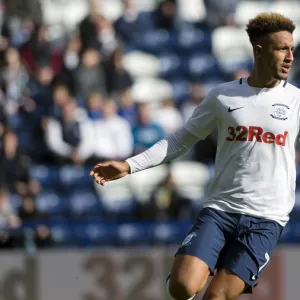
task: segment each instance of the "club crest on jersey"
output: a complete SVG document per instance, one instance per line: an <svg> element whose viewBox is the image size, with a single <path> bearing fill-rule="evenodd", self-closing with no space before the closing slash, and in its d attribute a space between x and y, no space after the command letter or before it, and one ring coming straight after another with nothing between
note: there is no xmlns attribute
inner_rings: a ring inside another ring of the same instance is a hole
<svg viewBox="0 0 300 300"><path fill-rule="evenodd" d="M288 110L290 109L287 105L283 104L274 104L272 105L273 109L273 114L270 115L272 118L280 120L286 120L287 118Z"/></svg>
<svg viewBox="0 0 300 300"><path fill-rule="evenodd" d="M194 232L191 232L193 233L188 234L182 243L181 247L182 246L188 246L186 245L190 244L191 240L196 236L198 235Z"/></svg>

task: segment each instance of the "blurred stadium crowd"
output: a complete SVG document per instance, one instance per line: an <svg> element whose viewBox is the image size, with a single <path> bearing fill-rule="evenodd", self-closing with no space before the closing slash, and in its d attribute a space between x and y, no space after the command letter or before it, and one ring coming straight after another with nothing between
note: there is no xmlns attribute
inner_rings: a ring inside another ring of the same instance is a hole
<svg viewBox="0 0 300 300"><path fill-rule="evenodd" d="M97 162L112 159L121 160L144 150L162 138L178 129L191 115L194 109L213 86L219 83L247 76L252 65L252 51L245 32L245 25L249 18L262 11L278 11L293 19L300 26L299 2L284 1L192 0L69 0L1 0L0 5L0 161L0 248L16 248L25 247L30 251L40 247L145 244L177 244L185 234L201 206L201 202L206 186L211 179L216 149L216 133L199 143L179 160L129 177L103 188L96 187L89 176L90 167ZM299 242L298 232L300 203L297 196L297 204L289 228L282 240L288 242ZM296 86L300 84L299 66L300 50L298 43L300 35L295 32L295 65L290 79Z"/></svg>

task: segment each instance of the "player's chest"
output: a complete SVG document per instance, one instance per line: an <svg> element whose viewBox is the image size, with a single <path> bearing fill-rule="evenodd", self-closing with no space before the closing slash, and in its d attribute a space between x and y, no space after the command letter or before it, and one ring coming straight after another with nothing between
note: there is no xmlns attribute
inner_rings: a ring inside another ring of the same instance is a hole
<svg viewBox="0 0 300 300"><path fill-rule="evenodd" d="M219 99L219 106L221 118L223 125L242 126L258 126L267 131L276 132L278 131L298 128L298 116L299 106L298 101L293 101L293 99L284 99L280 97L265 97L263 98L257 95L246 98L236 98L224 97Z"/></svg>

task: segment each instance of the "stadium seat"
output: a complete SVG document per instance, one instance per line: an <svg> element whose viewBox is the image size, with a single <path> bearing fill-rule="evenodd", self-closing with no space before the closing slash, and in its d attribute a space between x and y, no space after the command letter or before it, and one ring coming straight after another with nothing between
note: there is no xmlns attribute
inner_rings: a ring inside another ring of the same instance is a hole
<svg viewBox="0 0 300 300"><path fill-rule="evenodd" d="M57 185L59 181L57 168L53 166L39 165L35 165L31 167L30 172L31 177L36 180L44 187L52 187Z"/></svg>
<svg viewBox="0 0 300 300"><path fill-rule="evenodd" d="M299 8L299 2L297 1L274 1L274 2L270 4L270 11L282 14L287 17L294 21L297 25L300 21Z"/></svg>
<svg viewBox="0 0 300 300"><path fill-rule="evenodd" d="M240 68L247 68L253 56L252 49L250 42L244 30L240 28L236 27L227 26L223 26L215 29L212 34L212 51L218 62L222 71L231 73L235 71ZM233 36L234 38L234 44L233 41Z"/></svg>
<svg viewBox="0 0 300 300"><path fill-rule="evenodd" d="M190 95L190 91L191 83L185 78L173 78L175 79L171 79L170 81L172 85L173 93L173 98L178 105L179 102L179 104L188 99Z"/></svg>
<svg viewBox="0 0 300 300"><path fill-rule="evenodd" d="M195 54L188 58L187 63L187 65L188 75L191 80L198 80L206 78L207 81L208 79L209 78L213 78L217 76L219 76L219 68L216 60L214 56L210 54L205 54L199 53L201 54Z"/></svg>
<svg viewBox="0 0 300 300"><path fill-rule="evenodd" d="M140 37L135 46L139 49L143 51L149 52L155 54L160 54L162 53L171 51L174 47L175 41L173 34L163 29L160 29L156 30L150 30L146 32Z"/></svg>
<svg viewBox="0 0 300 300"><path fill-rule="evenodd" d="M206 12L205 5L203 0L189 0L188 4L187 6L186 0L178 0L177 4L178 6L178 16L181 20L185 22L192 23L198 22L204 20L206 16Z"/></svg>
<svg viewBox="0 0 300 300"><path fill-rule="evenodd" d="M58 6L61 20L61 22L69 31L73 30L73 28L77 26L77 24L85 18L88 13L88 6L86 1L76 1L68 2L70 1L66 1L64 2L60 2L62 3Z"/></svg>
<svg viewBox="0 0 300 300"><path fill-rule="evenodd" d="M80 191L76 190L70 195L69 200L69 204L70 212L73 216L88 215L99 215L102 213L102 209L99 197L93 191L93 190Z"/></svg>
<svg viewBox="0 0 300 300"><path fill-rule="evenodd" d="M249 22L249 19L253 18L258 14L264 12L270 12L272 8L271 9L270 3L263 1L238 1L236 11L234 17L236 24L237 24L243 27Z"/></svg>
<svg viewBox="0 0 300 300"><path fill-rule="evenodd" d="M54 221L47 224L49 227L51 234L53 241L54 239L55 246L74 246L76 242L75 236L73 233L73 225L66 221L62 221L58 220L59 221Z"/></svg>
<svg viewBox="0 0 300 300"><path fill-rule="evenodd" d="M15 211L19 211L17 210L20 208L22 201L22 197L20 195L16 194L10 194L10 202Z"/></svg>
<svg viewBox="0 0 300 300"><path fill-rule="evenodd" d="M152 234L152 241L154 245L179 245L183 240L192 226L191 222L159 222L153 225Z"/></svg>
<svg viewBox="0 0 300 300"><path fill-rule="evenodd" d="M154 106L159 104L164 98L167 98L172 96L172 88L171 84L167 81L162 79L154 78L141 78L143 79L138 79L134 84L132 88L132 97L133 99L136 103L141 102L149 102L153 104Z"/></svg>
<svg viewBox="0 0 300 300"><path fill-rule="evenodd" d="M90 168L79 165L65 165L67 166L63 166L58 170L58 174L61 187L68 189L68 188L85 187L92 186L93 182L90 177L89 174Z"/></svg>
<svg viewBox="0 0 300 300"><path fill-rule="evenodd" d="M134 216L137 211L137 204L136 202L130 186L129 185L129 177L125 177L116 181L108 182L105 186L101 186L95 183L95 188L98 195L100 199L103 210L103 213L107 216L113 217L118 216Z"/></svg>
<svg viewBox="0 0 300 300"><path fill-rule="evenodd" d="M175 77L182 76L183 68L181 57L174 53L166 53L164 54L159 56L160 66L160 75L161 77L171 79L169 78Z"/></svg>
<svg viewBox="0 0 300 300"><path fill-rule="evenodd" d="M160 63L159 59L155 56L151 54L139 51L133 51L124 55L124 61L123 59L124 67L133 77L154 77L158 75L160 70Z"/></svg>
<svg viewBox="0 0 300 300"><path fill-rule="evenodd" d="M67 212L68 200L61 195L59 195L53 190L44 190L36 197L36 201L37 209L40 213L44 213L52 215L62 215Z"/></svg>
<svg viewBox="0 0 300 300"><path fill-rule="evenodd" d="M106 222L98 221L94 220L94 221L85 220L81 222L78 222L75 226L75 230L77 242L79 246L87 247L96 246L105 246L114 245L117 243L116 234L117 230L117 226L110 224Z"/></svg>
<svg viewBox="0 0 300 300"><path fill-rule="evenodd" d="M153 168L152 168L135 173L129 176L129 183L133 193L135 197L139 202L143 203L147 202L150 198L151 194L156 186L164 179L167 174L169 168L165 165L160 165Z"/></svg>
<svg viewBox="0 0 300 300"><path fill-rule="evenodd" d="M100 13L104 16L109 20L114 21L116 20L122 15L123 11L123 6L120 0L101 0L100 9Z"/></svg>
<svg viewBox="0 0 300 300"><path fill-rule="evenodd" d="M157 0L133 0L134 3L136 8L140 11L149 12L154 10L157 6Z"/></svg>
<svg viewBox="0 0 300 300"><path fill-rule="evenodd" d="M119 224L117 230L117 239L118 245L123 246L149 245L151 240L151 234L150 236L151 231L149 225L141 223L126 223L124 224Z"/></svg>
<svg viewBox="0 0 300 300"><path fill-rule="evenodd" d="M211 49L211 33L208 31L190 27L185 28L184 26L178 33L176 36L177 40L177 45L178 49L181 53L185 55L188 53L193 53L197 52L204 53L210 53Z"/></svg>
<svg viewBox="0 0 300 300"><path fill-rule="evenodd" d="M178 192L183 196L191 200L197 201L201 200L203 196L210 179L210 171L208 167L204 164L199 162L191 161L174 161L170 166L170 170L175 182Z"/></svg>

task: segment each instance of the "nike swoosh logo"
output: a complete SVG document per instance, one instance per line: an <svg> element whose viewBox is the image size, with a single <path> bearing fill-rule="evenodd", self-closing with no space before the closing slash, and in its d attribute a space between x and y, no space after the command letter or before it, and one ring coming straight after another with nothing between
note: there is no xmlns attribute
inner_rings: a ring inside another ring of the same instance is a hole
<svg viewBox="0 0 300 300"><path fill-rule="evenodd" d="M244 107L240 107L232 109L229 107L228 110L228 112L232 112L239 109L242 109Z"/></svg>

